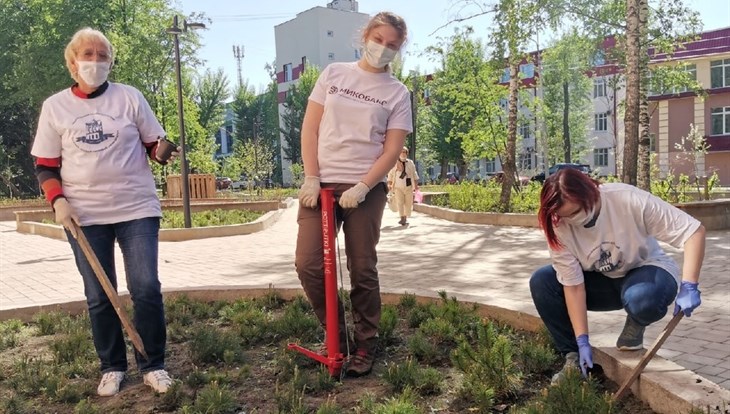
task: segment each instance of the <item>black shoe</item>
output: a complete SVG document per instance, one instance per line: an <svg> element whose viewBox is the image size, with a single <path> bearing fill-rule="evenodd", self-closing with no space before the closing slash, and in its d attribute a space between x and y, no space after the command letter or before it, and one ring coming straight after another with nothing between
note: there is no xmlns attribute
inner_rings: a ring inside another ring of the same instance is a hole
<svg viewBox="0 0 730 414"><path fill-rule="evenodd" d="M617 348L622 351L628 351L639 350L643 348L643 337L645 330L645 326L640 325L629 316L627 315L624 328L619 337L616 344Z"/></svg>

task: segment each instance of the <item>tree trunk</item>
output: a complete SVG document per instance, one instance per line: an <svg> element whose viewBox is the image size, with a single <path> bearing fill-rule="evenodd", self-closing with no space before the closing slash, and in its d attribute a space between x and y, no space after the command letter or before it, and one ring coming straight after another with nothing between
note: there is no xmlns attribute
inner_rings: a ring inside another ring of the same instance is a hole
<svg viewBox="0 0 730 414"><path fill-rule="evenodd" d="M648 4L648 0L639 0L640 47L639 70L639 133L637 186L643 190L650 191L651 161L651 155L649 127L650 120L647 95L649 76L649 70L648 65L649 61L648 52L648 33L647 35Z"/></svg>
<svg viewBox="0 0 730 414"><path fill-rule="evenodd" d="M508 131L503 168L504 176L500 197L500 210L505 212L509 211L512 188L514 186L516 171L516 138L517 132L518 110L517 106L518 100L519 85L518 68L519 70L518 62L512 61L509 66L510 73L508 106Z"/></svg>
<svg viewBox="0 0 730 414"><path fill-rule="evenodd" d="M640 34L640 25L639 16L640 0L627 0L627 11L626 20L627 24L626 35L626 88L625 111L625 132L623 154L623 163L622 182L636 186L637 180L637 173L639 118L639 70L640 48L639 42Z"/></svg>
<svg viewBox="0 0 730 414"><path fill-rule="evenodd" d="M569 83L564 81L563 86L563 127L564 149L564 163L571 163L571 144L570 133L569 118L570 112L569 108L570 104L569 87Z"/></svg>

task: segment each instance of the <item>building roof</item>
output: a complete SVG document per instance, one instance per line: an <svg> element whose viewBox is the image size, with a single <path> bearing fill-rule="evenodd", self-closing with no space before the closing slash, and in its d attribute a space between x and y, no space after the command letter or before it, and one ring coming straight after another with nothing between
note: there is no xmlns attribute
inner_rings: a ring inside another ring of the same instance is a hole
<svg viewBox="0 0 730 414"><path fill-rule="evenodd" d="M670 56L665 53L659 53L655 54L655 48L649 48L648 52L651 58L651 64L669 59L674 60L681 60L707 56L725 53L730 53L730 27L717 29L700 33L699 39L686 42L683 48L679 48Z"/></svg>

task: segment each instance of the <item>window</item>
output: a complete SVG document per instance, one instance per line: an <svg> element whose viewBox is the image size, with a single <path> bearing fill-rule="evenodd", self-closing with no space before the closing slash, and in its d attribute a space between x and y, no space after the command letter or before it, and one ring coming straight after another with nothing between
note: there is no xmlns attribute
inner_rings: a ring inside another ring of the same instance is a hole
<svg viewBox="0 0 730 414"><path fill-rule="evenodd" d="M532 160L533 148L529 147L525 149L525 152L520 153L519 165L520 169L524 170L528 170L532 169Z"/></svg>
<svg viewBox="0 0 730 414"><path fill-rule="evenodd" d="M508 100L505 98L501 98L499 104L502 109L507 109L508 105Z"/></svg>
<svg viewBox="0 0 730 414"><path fill-rule="evenodd" d="M500 83L505 83L509 82L510 78L510 72L509 68L505 68L502 75L500 79Z"/></svg>
<svg viewBox="0 0 730 414"><path fill-rule="evenodd" d="M522 74L524 78L533 78L534 76L534 65L533 63L530 63L526 64L520 65L520 73Z"/></svg>
<svg viewBox="0 0 730 414"><path fill-rule="evenodd" d="M605 64L605 54L601 49L594 54L593 59L593 66L600 66Z"/></svg>
<svg viewBox="0 0 730 414"><path fill-rule="evenodd" d="M302 71L304 71L306 68L307 64L307 60L306 56L303 56L301 60Z"/></svg>
<svg viewBox="0 0 730 414"><path fill-rule="evenodd" d="M328 59L331 60L335 60L335 54L333 52L329 52L331 53L328 53Z"/></svg>
<svg viewBox="0 0 730 414"><path fill-rule="evenodd" d="M285 76L284 80L285 82L289 82L293 80L292 64L290 63L284 65L284 70Z"/></svg>
<svg viewBox="0 0 730 414"><path fill-rule="evenodd" d="M608 148L597 148L595 149L594 150L594 166L597 166L604 167L608 166Z"/></svg>
<svg viewBox="0 0 730 414"><path fill-rule="evenodd" d="M604 78L598 78L594 79L594 87L593 96L594 98L603 97L607 95L606 90L606 83Z"/></svg>
<svg viewBox="0 0 730 414"><path fill-rule="evenodd" d="M730 87L730 59L723 59L725 60L711 61L710 65L711 71L711 88Z"/></svg>
<svg viewBox="0 0 730 414"><path fill-rule="evenodd" d="M334 34L333 30L327 30L327 36L330 37L334 37Z"/></svg>
<svg viewBox="0 0 730 414"><path fill-rule="evenodd" d="M531 135L531 132L530 123L521 123L519 126L519 135L524 139L529 139Z"/></svg>
<svg viewBox="0 0 730 414"><path fill-rule="evenodd" d="M690 65L686 65L683 69L687 74L689 78L693 81L697 81L697 74L696 65L694 64L688 64ZM675 87L673 90L673 93L676 94L689 91L691 89L687 86L683 86L685 87L678 87L680 88Z"/></svg>
<svg viewBox="0 0 730 414"><path fill-rule="evenodd" d="M730 106L725 106L727 107L711 108L711 135L730 135Z"/></svg>
<svg viewBox="0 0 730 414"><path fill-rule="evenodd" d="M492 173L496 172L496 159L492 158L493 159L487 159L485 163L485 171L488 173Z"/></svg>
<svg viewBox="0 0 730 414"><path fill-rule="evenodd" d="M595 125L595 130L598 131L607 131L608 129L608 117L607 113L599 113L594 115Z"/></svg>

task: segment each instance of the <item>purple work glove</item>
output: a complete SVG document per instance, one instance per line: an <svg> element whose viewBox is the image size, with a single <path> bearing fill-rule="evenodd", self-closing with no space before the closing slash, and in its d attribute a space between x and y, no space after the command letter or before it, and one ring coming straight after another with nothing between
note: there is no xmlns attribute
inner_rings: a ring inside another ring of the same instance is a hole
<svg viewBox="0 0 730 414"><path fill-rule="evenodd" d="M686 281L682 281L675 303L675 307L673 315L677 315L681 310L685 316L690 317L693 310L700 306L701 302L700 293L701 293L698 289L698 283L695 283Z"/></svg>
<svg viewBox="0 0 730 414"><path fill-rule="evenodd" d="M592 348L589 342L589 338L588 334L582 334L576 338L577 343L579 348L579 362L580 368L584 377L587 377L587 368L593 368Z"/></svg>

